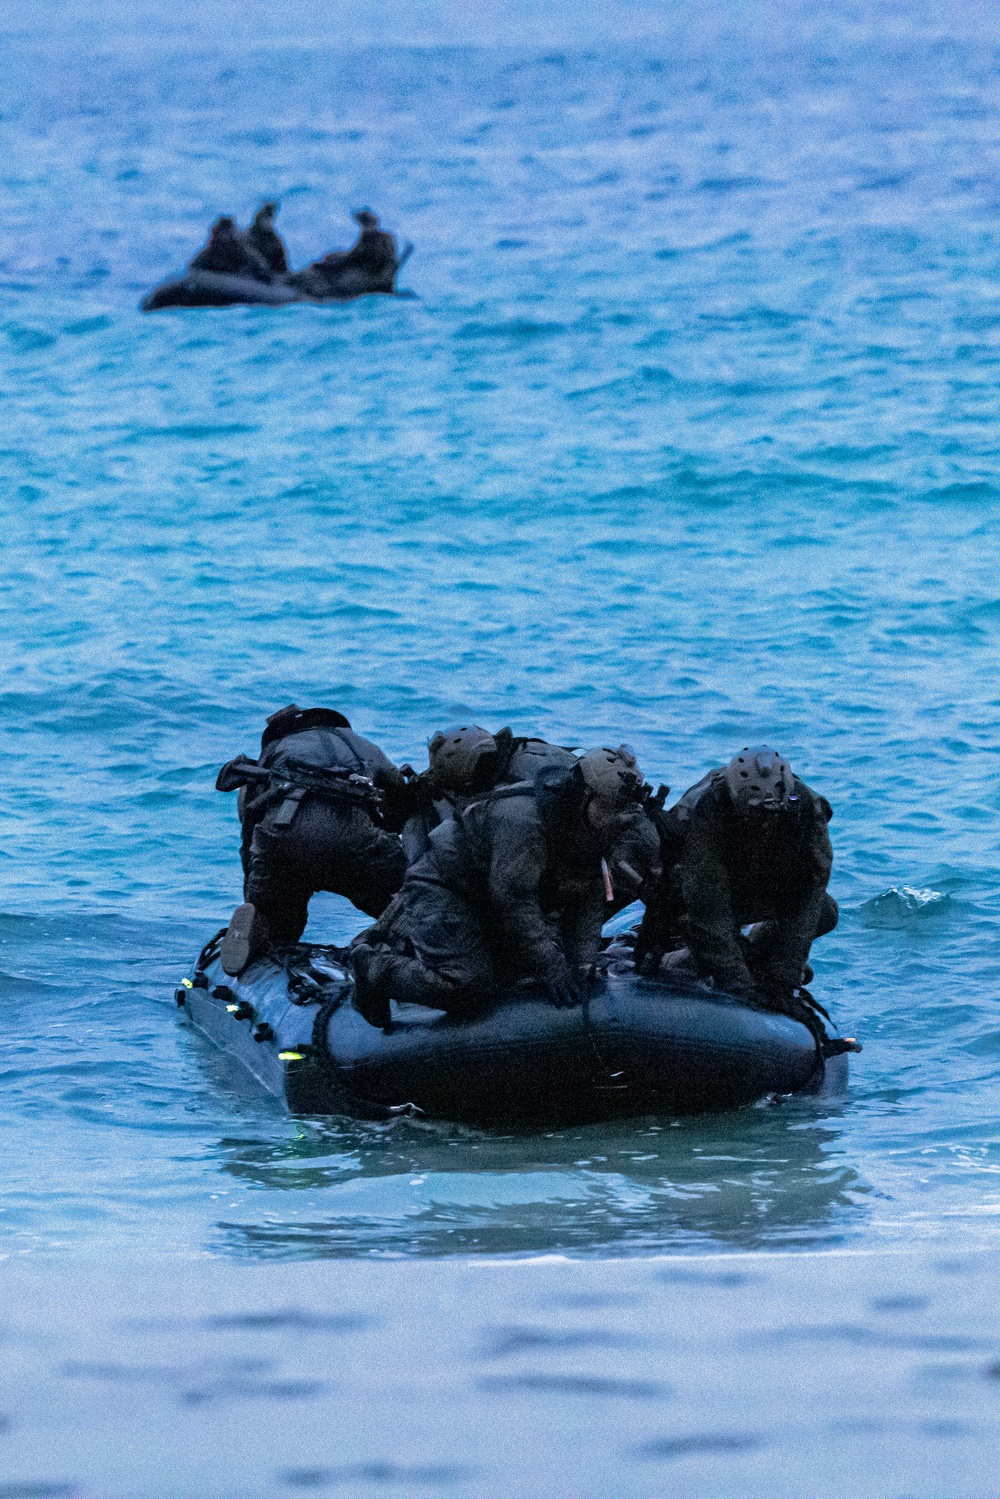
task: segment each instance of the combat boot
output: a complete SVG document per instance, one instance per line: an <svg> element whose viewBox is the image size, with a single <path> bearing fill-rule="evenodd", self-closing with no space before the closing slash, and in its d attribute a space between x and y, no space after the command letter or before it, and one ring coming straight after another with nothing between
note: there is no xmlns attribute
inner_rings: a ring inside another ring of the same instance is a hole
<svg viewBox="0 0 1000 1499"><path fill-rule="evenodd" d="M253 960L268 950L269 943L263 923L258 916L254 904L247 902L237 907L226 931L220 953L220 962L224 972L231 977L238 977Z"/></svg>

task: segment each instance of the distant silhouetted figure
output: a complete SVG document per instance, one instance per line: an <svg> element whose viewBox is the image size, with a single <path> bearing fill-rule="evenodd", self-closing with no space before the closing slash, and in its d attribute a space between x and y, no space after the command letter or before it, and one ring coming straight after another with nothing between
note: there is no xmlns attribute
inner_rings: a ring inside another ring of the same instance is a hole
<svg viewBox="0 0 1000 1499"><path fill-rule="evenodd" d="M386 290L391 290L398 264L397 245L394 235L380 229L378 217L368 209L354 212L354 217L361 230L358 240L347 253L341 265L341 269L349 267L360 269L375 282L384 284Z"/></svg>
<svg viewBox="0 0 1000 1499"><path fill-rule="evenodd" d="M366 292L393 292L395 279L400 264L394 235L380 230L378 217L368 210L360 210L353 215L362 231L349 251L333 251L291 276L288 283L309 295L320 299L328 296L357 295Z"/></svg>
<svg viewBox="0 0 1000 1499"><path fill-rule="evenodd" d="M286 249L282 240L274 228L274 219L278 206L272 202L265 202L257 212L249 229L244 237L246 244L263 258L272 274L282 277L289 272L289 264Z"/></svg>
<svg viewBox="0 0 1000 1499"><path fill-rule="evenodd" d="M246 241L246 237L238 231L232 217L224 216L219 218L211 228L207 244L190 262L189 269L195 271L199 270L246 277L266 282L272 280L272 274L266 260Z"/></svg>

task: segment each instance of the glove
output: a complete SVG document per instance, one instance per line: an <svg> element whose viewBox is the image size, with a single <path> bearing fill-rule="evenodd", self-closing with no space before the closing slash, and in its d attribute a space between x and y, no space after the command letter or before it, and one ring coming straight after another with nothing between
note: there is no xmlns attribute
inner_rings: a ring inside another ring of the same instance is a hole
<svg viewBox="0 0 1000 1499"><path fill-rule="evenodd" d="M550 1003L557 1008L572 1008L582 1003L582 997L578 992L569 969L564 963L554 967L541 979Z"/></svg>
<svg viewBox="0 0 1000 1499"><path fill-rule="evenodd" d="M424 809L429 804L429 789L425 780L419 775L405 775L404 771L413 769L407 766L400 770L395 767L377 769L374 776L375 784L383 791L382 818L388 831L399 832L410 817Z"/></svg>

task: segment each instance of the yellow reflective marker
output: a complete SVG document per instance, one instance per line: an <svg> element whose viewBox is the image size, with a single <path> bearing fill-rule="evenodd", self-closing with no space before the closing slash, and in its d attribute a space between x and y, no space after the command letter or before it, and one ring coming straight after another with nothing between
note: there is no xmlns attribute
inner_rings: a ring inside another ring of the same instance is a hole
<svg viewBox="0 0 1000 1499"><path fill-rule="evenodd" d="M185 978L181 982L182 987L189 989L193 989L193 981L189 979Z"/></svg>
<svg viewBox="0 0 1000 1499"><path fill-rule="evenodd" d="M234 1013L238 1010L239 1006L235 1004L227 1004L226 1008L229 1013Z"/></svg>
<svg viewBox="0 0 1000 1499"><path fill-rule="evenodd" d="M283 1051L278 1054L280 1060L284 1061L299 1060L303 1060L303 1054L296 1051Z"/></svg>

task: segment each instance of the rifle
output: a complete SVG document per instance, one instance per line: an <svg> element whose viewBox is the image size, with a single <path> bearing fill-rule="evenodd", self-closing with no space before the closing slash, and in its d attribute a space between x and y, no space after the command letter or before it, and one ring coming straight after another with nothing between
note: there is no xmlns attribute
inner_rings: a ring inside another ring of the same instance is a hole
<svg viewBox="0 0 1000 1499"><path fill-rule="evenodd" d="M369 777L355 773L314 766L290 758L282 767L264 767L243 754L221 767L216 783L216 789L226 793L245 786L260 786L260 791L243 809L244 816L258 812L278 801L282 804L272 825L276 830L290 827L304 796L311 795L333 804L352 804L362 806L376 823L381 823L381 810L384 794Z"/></svg>

